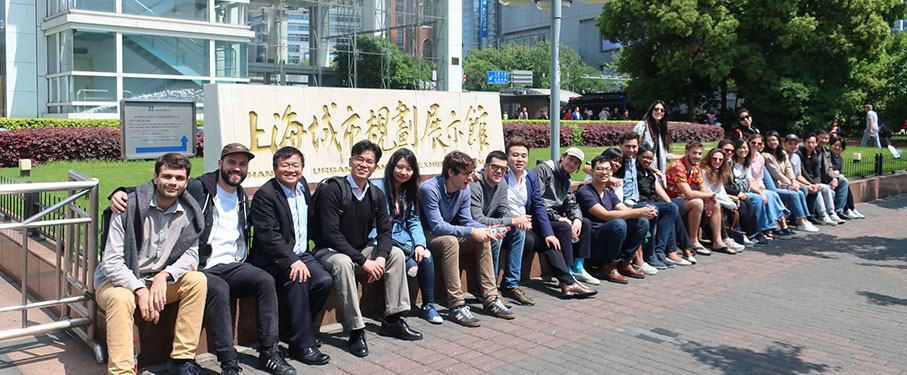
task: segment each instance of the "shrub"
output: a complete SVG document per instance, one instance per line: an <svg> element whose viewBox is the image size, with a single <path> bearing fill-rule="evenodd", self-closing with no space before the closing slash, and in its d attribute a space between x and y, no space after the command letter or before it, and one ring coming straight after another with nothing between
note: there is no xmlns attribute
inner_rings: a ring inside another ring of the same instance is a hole
<svg viewBox="0 0 907 375"><path fill-rule="evenodd" d="M4 128L10 130L33 129L52 128L80 128L85 127L114 128L119 127L119 119L66 119L44 118L0 118L0 128ZM196 120L197 127L203 127L203 120Z"/></svg>
<svg viewBox="0 0 907 375"><path fill-rule="evenodd" d="M19 159L28 158L37 164L61 160L113 160L121 158L120 129L114 128L86 127L88 128L70 128L66 129L56 128L30 129L0 132L0 167L9 167L16 166ZM197 155L201 157L204 145L202 133L197 133L196 138Z"/></svg>
<svg viewBox="0 0 907 375"><path fill-rule="evenodd" d="M576 144L587 146L605 146L616 145L620 134L627 131L631 131L637 122L629 122L561 121L561 136L560 143L562 147L570 146ZM508 121L503 124L503 131L505 140L518 135L527 138L533 147L549 147L550 131L550 123L546 121L523 121ZM705 142L718 141L724 137L724 132L722 128L703 124L681 123L668 123L674 142L685 142L695 139ZM582 141L574 143L574 134L579 137L581 133ZM575 131L574 127L583 128L583 132Z"/></svg>

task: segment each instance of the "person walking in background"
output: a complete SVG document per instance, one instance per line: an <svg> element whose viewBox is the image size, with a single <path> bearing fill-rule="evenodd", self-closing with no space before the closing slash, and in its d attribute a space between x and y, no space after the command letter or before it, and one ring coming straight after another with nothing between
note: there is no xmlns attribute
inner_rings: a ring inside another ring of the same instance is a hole
<svg viewBox="0 0 907 375"><path fill-rule="evenodd" d="M522 111L519 113L518 118L518 119L523 120L529 119L528 111L526 107L522 107Z"/></svg>
<svg viewBox="0 0 907 375"><path fill-rule="evenodd" d="M550 118L548 114L546 109L542 109L540 114L537 119L544 120L550 120Z"/></svg>
<svg viewBox="0 0 907 375"><path fill-rule="evenodd" d="M607 107L603 107L603 109L599 112L598 116L598 120L603 121L607 121L609 118L609 113L610 109Z"/></svg>
<svg viewBox="0 0 907 375"><path fill-rule="evenodd" d="M864 110L866 113L866 127L860 144L861 148L865 146L871 137L874 141L877 148L881 148L879 129L878 114L873 110L873 106L869 104L864 105Z"/></svg>

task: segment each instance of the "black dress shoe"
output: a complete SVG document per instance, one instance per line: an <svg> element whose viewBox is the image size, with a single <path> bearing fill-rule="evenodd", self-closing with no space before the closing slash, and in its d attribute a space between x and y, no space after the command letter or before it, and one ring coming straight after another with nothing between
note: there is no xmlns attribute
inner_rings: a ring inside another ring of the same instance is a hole
<svg viewBox="0 0 907 375"><path fill-rule="evenodd" d="M324 354L316 347L310 347L302 349L294 349L290 350L290 357L308 365L326 365L330 360L330 356Z"/></svg>
<svg viewBox="0 0 907 375"><path fill-rule="evenodd" d="M369 354L368 349L366 342L364 328L359 330L353 330L350 335L349 344L349 349L350 353L358 357L365 357Z"/></svg>
<svg viewBox="0 0 907 375"><path fill-rule="evenodd" d="M391 324L383 321L379 333L384 336L391 336L402 340L413 341L421 340L424 336L420 333L411 329L405 321L401 318L395 323Z"/></svg>

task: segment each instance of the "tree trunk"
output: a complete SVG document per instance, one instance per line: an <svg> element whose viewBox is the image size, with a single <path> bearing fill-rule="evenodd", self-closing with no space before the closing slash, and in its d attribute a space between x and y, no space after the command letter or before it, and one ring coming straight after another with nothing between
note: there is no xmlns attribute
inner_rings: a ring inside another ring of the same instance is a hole
<svg viewBox="0 0 907 375"><path fill-rule="evenodd" d="M691 81L687 88L687 96L688 118L688 122L693 122L695 118L695 107L694 98L693 85Z"/></svg>

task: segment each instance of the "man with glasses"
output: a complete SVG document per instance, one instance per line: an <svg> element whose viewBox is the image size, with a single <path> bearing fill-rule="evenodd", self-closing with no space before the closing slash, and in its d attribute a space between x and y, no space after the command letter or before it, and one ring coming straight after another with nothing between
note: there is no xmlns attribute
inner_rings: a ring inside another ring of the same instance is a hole
<svg viewBox="0 0 907 375"><path fill-rule="evenodd" d="M471 213L473 218L480 223L490 226L506 226L511 227L503 241L493 241L491 247L494 269L494 275L498 276L500 252L502 245L506 245L508 256L502 268L504 273L502 278L500 294L504 297L514 300L522 305L534 305L534 301L519 287L522 255L525 238L525 231L531 229L531 215L513 215L507 205L507 184L502 182L508 170L506 155L500 151L492 151L486 158L485 165L481 179L470 183L471 201Z"/></svg>
<svg viewBox="0 0 907 375"><path fill-rule="evenodd" d="M747 140L751 134L759 134L760 132L753 124L753 119L748 110L744 108L742 108L737 111L738 124L737 128L731 134L731 140L735 141L739 139Z"/></svg>
<svg viewBox="0 0 907 375"><path fill-rule="evenodd" d="M411 341L422 339L422 334L410 328L402 316L410 310L410 294L405 272L405 257L401 249L393 246L391 227L384 194L368 181L382 155L381 147L367 140L361 140L352 147L349 165L352 172L341 181L330 179L317 191L312 214L315 219L312 226L316 257L332 275L343 315L344 325L350 329L349 350L354 356L363 357L369 354L365 336L365 323L360 310L355 268L360 268L368 274L368 284L384 279L385 305L385 314L379 333L383 335ZM369 235L373 228L377 229L377 245L370 246Z"/></svg>
<svg viewBox="0 0 907 375"><path fill-rule="evenodd" d="M471 312L470 308L465 302L464 292L461 287L459 259L461 253L471 253L475 260L481 290L484 310L487 314L504 319L515 319L515 314L500 301L496 286L496 277L494 273L490 241L501 241L505 235L504 227L500 225L488 227L474 220L470 212L471 200L470 183L474 179L475 161L464 152L454 151L446 155L442 163L442 174L426 181L419 187L419 201L423 226L429 247L440 261L442 274L447 291L449 311L449 319L455 323L469 327L478 327L482 324Z"/></svg>

